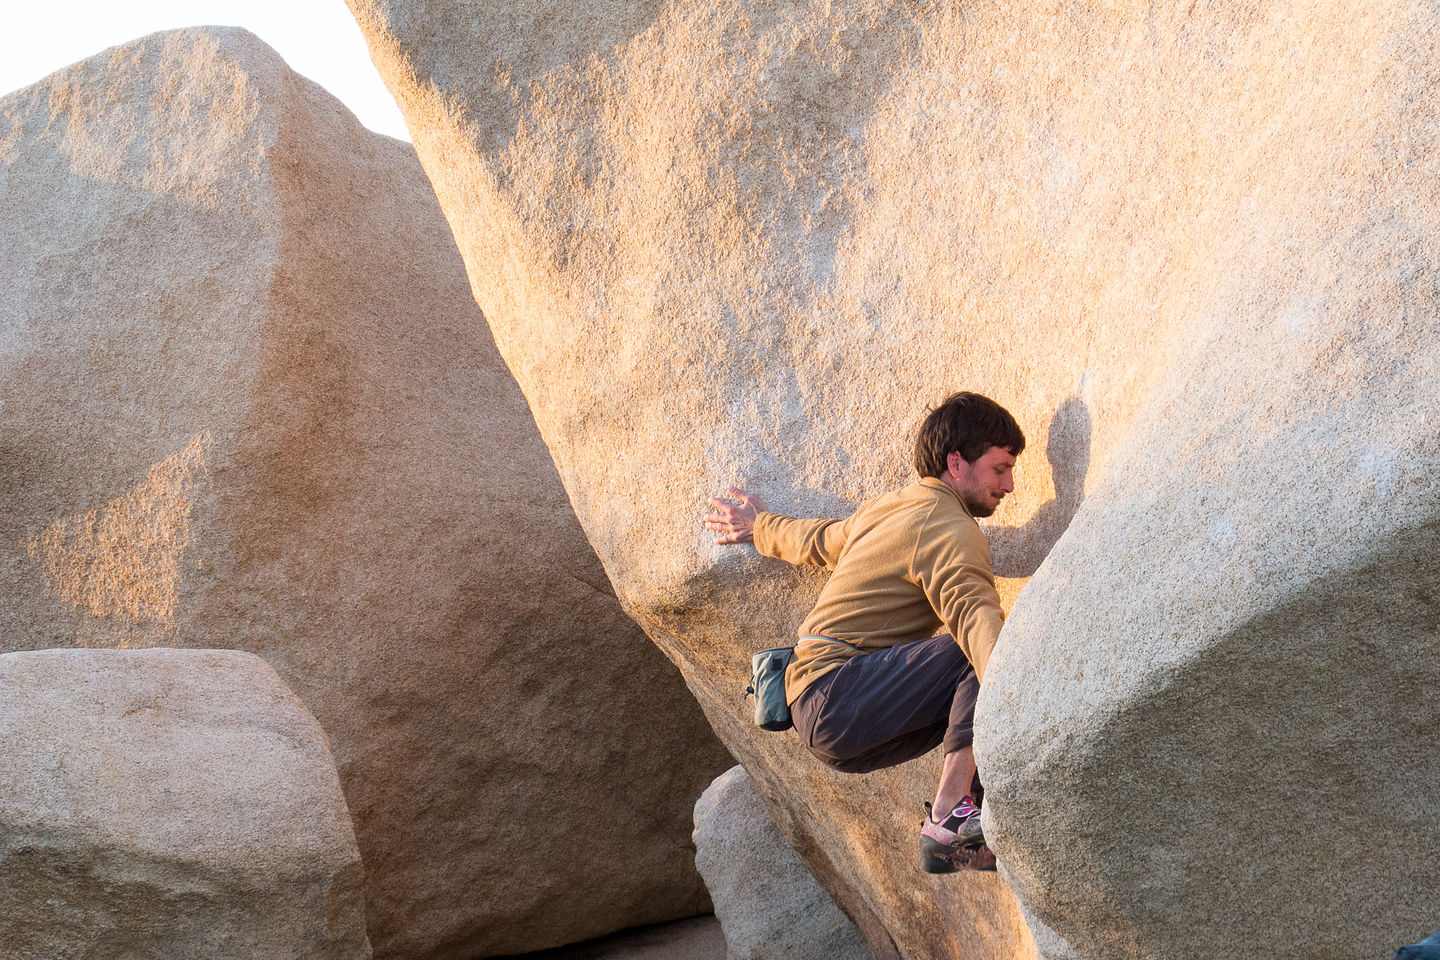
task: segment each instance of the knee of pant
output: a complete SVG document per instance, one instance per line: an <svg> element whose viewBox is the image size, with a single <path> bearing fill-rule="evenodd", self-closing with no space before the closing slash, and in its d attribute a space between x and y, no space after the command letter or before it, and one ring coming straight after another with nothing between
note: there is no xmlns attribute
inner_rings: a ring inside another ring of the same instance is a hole
<svg viewBox="0 0 1440 960"><path fill-rule="evenodd" d="M831 729L822 724L817 725L804 733L805 743L810 752L832 766L849 761L868 751L873 744L859 743L849 728Z"/></svg>

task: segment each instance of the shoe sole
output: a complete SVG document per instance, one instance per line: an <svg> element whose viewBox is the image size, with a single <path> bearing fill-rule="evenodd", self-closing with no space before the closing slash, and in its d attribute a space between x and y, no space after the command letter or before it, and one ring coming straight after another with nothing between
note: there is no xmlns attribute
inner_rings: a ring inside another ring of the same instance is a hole
<svg viewBox="0 0 1440 960"><path fill-rule="evenodd" d="M961 845L946 845L927 837L922 837L921 850L921 868L929 874L947 874L965 870L987 872L996 870L994 855L984 843Z"/></svg>

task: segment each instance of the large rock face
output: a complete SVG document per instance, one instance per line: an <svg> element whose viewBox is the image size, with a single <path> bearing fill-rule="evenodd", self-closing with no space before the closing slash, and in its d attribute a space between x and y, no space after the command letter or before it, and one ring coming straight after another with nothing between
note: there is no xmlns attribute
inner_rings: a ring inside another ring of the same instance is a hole
<svg viewBox="0 0 1440 960"><path fill-rule="evenodd" d="M345 960L368 959L361 857L324 732L271 667L252 655L230 651L130 650L57 650L0 655L0 890L0 955L10 958L226 957L259 960L282 957Z"/></svg>
<svg viewBox="0 0 1440 960"><path fill-rule="evenodd" d="M696 865L705 880L726 938L728 960L870 960L871 955L854 924L839 910L776 829L747 772L739 764L717 778L700 797L695 806Z"/></svg>
<svg viewBox="0 0 1440 960"><path fill-rule="evenodd" d="M453 241L411 147L365 131L346 110L243 30L205 30L159 34L93 58L0 101L0 544L0 649L150 646L243 647L270 661L329 731L363 854L372 942L379 957L465 957L536 949L703 910L707 901L688 842L692 801L728 761L676 672L623 614L579 527L529 413L470 296ZM554 818L579 809L584 823L556 831Z"/></svg>
<svg viewBox="0 0 1440 960"><path fill-rule="evenodd" d="M1097 956L1247 955L1279 941L1357 955L1417 938L1438 891L1393 850L1430 848L1439 825L1435 761L1417 750L1439 661L1423 638L1434 594L1436 311L1437 12L1421 2L1156 7L1141 4L663 3L623 0L579 6L431 0L351 0L457 235L475 294L529 400L585 527L627 606L683 670L717 730L755 776L781 828L883 954L891 938L910 957L1017 957L1033 952L1010 893L996 878L925 879L911 865L918 801L930 792L938 758L865 779L826 774L787 737L753 732L736 695L750 652L790 633L814 595L815 579L707 542L696 519L705 497L735 481L789 512L835 514L903 479L908 429L948 390L977 388L1011 407L1031 435L1014 496L990 526L998 574L1024 578L1061 542L1017 604L980 703L978 745L1001 866L1051 949ZM1320 823L1366 824L1321 864L1314 855L1337 831Z"/></svg>

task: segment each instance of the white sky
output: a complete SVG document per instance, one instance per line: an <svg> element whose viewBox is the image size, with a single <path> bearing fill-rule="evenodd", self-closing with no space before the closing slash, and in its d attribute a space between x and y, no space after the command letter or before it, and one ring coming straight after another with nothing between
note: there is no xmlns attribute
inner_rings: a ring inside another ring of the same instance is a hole
<svg viewBox="0 0 1440 960"><path fill-rule="evenodd" d="M397 107L372 65L361 33L343 0L24 0L7 6L4 29L0 31L0 96L30 85L54 71L111 47L160 30L201 25L238 25L246 28L277 50L293 69L322 86L343 102L370 129L408 141L409 137Z"/></svg>

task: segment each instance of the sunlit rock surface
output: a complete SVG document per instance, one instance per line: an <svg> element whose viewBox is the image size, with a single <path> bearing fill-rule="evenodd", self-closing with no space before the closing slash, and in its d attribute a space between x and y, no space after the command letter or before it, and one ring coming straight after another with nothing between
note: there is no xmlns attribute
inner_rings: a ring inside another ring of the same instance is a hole
<svg viewBox="0 0 1440 960"><path fill-rule="evenodd" d="M705 880L726 938L728 960L870 960L871 955L854 924L840 911L780 835L745 769L738 765L723 773L705 791L695 805L696 864Z"/></svg>
<svg viewBox="0 0 1440 960"><path fill-rule="evenodd" d="M0 655L0 890L0 955L18 957L230 957L250 960L289 957L342 960L369 958L360 854L325 735L314 718L268 665L248 653L205 650L49 650Z"/></svg>
<svg viewBox="0 0 1440 960"><path fill-rule="evenodd" d="M914 831L939 758L864 779L825 774L790 738L753 731L737 696L751 651L791 634L819 581L706 541L697 521L705 496L735 481L793 513L836 514L904 479L909 429L950 389L975 388L1010 406L1030 434L1013 497L990 525L998 574L1025 578L1060 543L1016 605L979 708L979 749L998 854L1026 911L1088 957L1265 956L1274 944L1309 955L1378 955L1431 929L1438 889L1399 851L1435 848L1440 823L1434 751L1433 536L1436 447L1436 11L1422 2L1201 5L604 2L581 5L350 0L458 238L476 297L531 404L586 530L629 609L684 671L721 736L756 778L782 829L883 954L891 939L910 957L1024 957L1034 951L1010 893L996 877L921 878L913 867Z"/></svg>
<svg viewBox="0 0 1440 960"><path fill-rule="evenodd" d="M99 55L0 101L0 648L183 646L246 648L270 661L329 732L364 859L371 940L379 957L461 957L532 950L707 909L688 839L692 802L728 760L675 671L622 613L570 507L520 392L498 357L429 184L409 146L365 131L344 108L243 30L205 29L156 35Z"/></svg>

